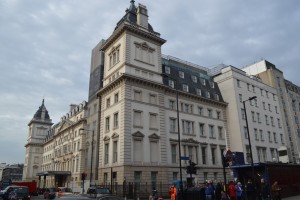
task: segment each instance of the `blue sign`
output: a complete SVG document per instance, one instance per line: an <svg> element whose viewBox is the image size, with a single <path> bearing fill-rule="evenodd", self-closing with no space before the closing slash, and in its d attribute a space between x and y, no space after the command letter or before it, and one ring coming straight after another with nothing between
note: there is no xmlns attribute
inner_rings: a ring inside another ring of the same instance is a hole
<svg viewBox="0 0 300 200"><path fill-rule="evenodd" d="M181 160L189 160L189 157L185 156L181 156Z"/></svg>

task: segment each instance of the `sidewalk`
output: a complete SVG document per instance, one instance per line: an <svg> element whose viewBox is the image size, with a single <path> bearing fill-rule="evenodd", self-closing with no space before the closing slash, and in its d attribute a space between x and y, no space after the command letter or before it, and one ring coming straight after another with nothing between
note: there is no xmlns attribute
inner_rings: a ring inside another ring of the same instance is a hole
<svg viewBox="0 0 300 200"><path fill-rule="evenodd" d="M295 196L284 198L281 199L283 200L300 200L300 194L299 196ZM171 200L169 199L163 199L166 200Z"/></svg>
<svg viewBox="0 0 300 200"><path fill-rule="evenodd" d="M300 200L300 194L299 196L295 196L284 198L281 199L283 200Z"/></svg>

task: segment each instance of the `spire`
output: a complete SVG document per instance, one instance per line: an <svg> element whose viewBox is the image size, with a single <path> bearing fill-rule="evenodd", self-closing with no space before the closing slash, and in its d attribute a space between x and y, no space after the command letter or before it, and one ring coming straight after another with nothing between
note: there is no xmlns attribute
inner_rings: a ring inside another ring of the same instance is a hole
<svg viewBox="0 0 300 200"><path fill-rule="evenodd" d="M39 119L44 119L49 120L50 118L50 117L46 108L44 104L44 99L43 97L42 103L38 110L36 112L34 116L34 118Z"/></svg>
<svg viewBox="0 0 300 200"><path fill-rule="evenodd" d="M135 1L133 0L130 1L130 6L128 10L130 12L135 14L136 12L136 8L134 4Z"/></svg>

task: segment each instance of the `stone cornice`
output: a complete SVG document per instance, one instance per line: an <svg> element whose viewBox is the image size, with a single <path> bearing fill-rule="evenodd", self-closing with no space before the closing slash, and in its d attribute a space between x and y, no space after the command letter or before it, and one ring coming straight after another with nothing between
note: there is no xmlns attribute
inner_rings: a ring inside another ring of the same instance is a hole
<svg viewBox="0 0 300 200"><path fill-rule="evenodd" d="M51 120L47 121L43 121L35 119L32 119L28 124L29 127L32 123L36 123L46 125L53 125L52 121Z"/></svg>
<svg viewBox="0 0 300 200"><path fill-rule="evenodd" d="M116 29L113 33L106 41L103 45L100 50L101 50L105 51L116 39L126 31L137 34L149 39L158 43L162 45L162 43L163 45L166 41L155 34L150 32L145 31L139 28L139 26L133 24L127 23L129 22L124 22L123 24Z"/></svg>
<svg viewBox="0 0 300 200"><path fill-rule="evenodd" d="M27 143L23 146L26 147L30 145L33 146L41 146L39 147L43 146L43 143L38 143L31 142Z"/></svg>
<svg viewBox="0 0 300 200"><path fill-rule="evenodd" d="M117 84L124 80L129 81L135 82L139 84L149 85L150 86L154 88L158 88L166 91L171 93L175 93L176 95L176 90L165 85L161 83L156 82L146 79L139 78L139 77L127 74L123 74L120 76L113 82L101 89L97 94L98 98L100 96L108 90L109 90ZM184 96L190 99L192 99L198 101L200 100L201 102L221 106L225 108L228 104L229 103L224 102L220 102L215 100L202 97L186 92L178 90L179 96Z"/></svg>

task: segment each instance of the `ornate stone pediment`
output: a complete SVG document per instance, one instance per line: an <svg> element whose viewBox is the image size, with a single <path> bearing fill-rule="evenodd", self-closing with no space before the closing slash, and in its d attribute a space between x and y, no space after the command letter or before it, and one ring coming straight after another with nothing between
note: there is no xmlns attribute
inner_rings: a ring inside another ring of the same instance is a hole
<svg viewBox="0 0 300 200"><path fill-rule="evenodd" d="M110 140L110 137L108 136L106 136L102 139L105 141L106 141Z"/></svg>
<svg viewBox="0 0 300 200"><path fill-rule="evenodd" d="M145 42L140 43L136 42L133 43L137 46L136 47L145 49L146 50L152 52L156 50L150 46Z"/></svg>
<svg viewBox="0 0 300 200"><path fill-rule="evenodd" d="M160 135L159 137L156 133L152 133L154 134L149 135L149 139L153 139L158 140L160 139Z"/></svg>
<svg viewBox="0 0 300 200"><path fill-rule="evenodd" d="M145 135L139 131L136 132L131 135L134 137L136 137L143 138Z"/></svg>
<svg viewBox="0 0 300 200"><path fill-rule="evenodd" d="M114 134L110 137L113 139L115 139L119 137L119 134L115 133L112 133Z"/></svg>
<svg viewBox="0 0 300 200"><path fill-rule="evenodd" d="M65 119L65 121L64 119L60 125L59 129L57 130L61 131L68 128L73 125L73 122L67 119Z"/></svg>
<svg viewBox="0 0 300 200"><path fill-rule="evenodd" d="M197 141L192 138L187 138L189 139L182 139L182 142L188 143L199 144L201 143Z"/></svg>

